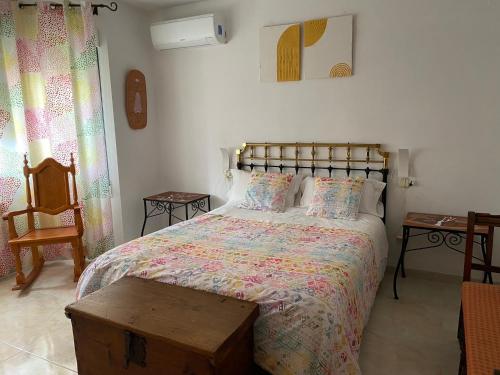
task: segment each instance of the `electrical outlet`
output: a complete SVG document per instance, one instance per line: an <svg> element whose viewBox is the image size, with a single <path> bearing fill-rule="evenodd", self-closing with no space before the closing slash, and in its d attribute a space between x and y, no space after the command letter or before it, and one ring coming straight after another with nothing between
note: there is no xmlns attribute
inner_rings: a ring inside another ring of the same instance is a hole
<svg viewBox="0 0 500 375"><path fill-rule="evenodd" d="M416 183L416 179L412 177L401 177L399 181L399 184L401 188L409 188L410 186L414 186Z"/></svg>

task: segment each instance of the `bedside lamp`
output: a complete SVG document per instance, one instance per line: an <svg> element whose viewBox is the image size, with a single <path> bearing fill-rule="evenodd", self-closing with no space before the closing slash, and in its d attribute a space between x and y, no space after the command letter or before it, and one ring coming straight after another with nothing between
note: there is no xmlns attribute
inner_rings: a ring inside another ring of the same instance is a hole
<svg viewBox="0 0 500 375"><path fill-rule="evenodd" d="M409 149L398 149L398 170L399 184L401 188L408 188L414 185L415 180L409 177Z"/></svg>

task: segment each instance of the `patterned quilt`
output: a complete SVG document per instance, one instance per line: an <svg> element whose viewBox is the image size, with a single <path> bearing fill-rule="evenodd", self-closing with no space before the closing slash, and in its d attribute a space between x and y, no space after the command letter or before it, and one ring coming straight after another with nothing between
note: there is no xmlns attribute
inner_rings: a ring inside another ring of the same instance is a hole
<svg viewBox="0 0 500 375"><path fill-rule="evenodd" d="M352 230L293 224L273 223L208 214L122 245L98 257L85 271L78 284L77 297L81 298L127 275L198 289L257 302L260 306L260 315L254 326L255 348L254 358L257 364L273 374L359 374L358 357L362 333L378 287L376 264L372 242L367 234Z"/></svg>

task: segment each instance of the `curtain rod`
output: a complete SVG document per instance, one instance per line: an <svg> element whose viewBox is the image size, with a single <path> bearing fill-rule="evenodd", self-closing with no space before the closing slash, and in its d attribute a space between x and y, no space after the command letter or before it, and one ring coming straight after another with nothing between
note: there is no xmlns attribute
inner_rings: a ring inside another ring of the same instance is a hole
<svg viewBox="0 0 500 375"><path fill-rule="evenodd" d="M91 4L91 5L93 9L93 13L94 15L98 15L98 9L101 8L105 8L114 12L118 10L118 4L114 1L112 1L109 5L105 4ZM31 7L35 6L36 8L37 4L35 3L19 3L19 8ZM49 3L50 7L54 8L63 6L63 4L57 3ZM69 7L81 7L81 4L68 3Z"/></svg>

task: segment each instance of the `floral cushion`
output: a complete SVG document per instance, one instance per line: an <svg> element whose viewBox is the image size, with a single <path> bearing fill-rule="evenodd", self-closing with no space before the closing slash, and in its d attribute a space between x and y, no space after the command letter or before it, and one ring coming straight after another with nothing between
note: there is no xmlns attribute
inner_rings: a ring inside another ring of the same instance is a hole
<svg viewBox="0 0 500 375"><path fill-rule="evenodd" d="M255 210L270 211L275 211L279 212L284 210L286 201L287 193L289 189L293 176L288 174L259 172L253 171L245 195L245 199L238 207Z"/></svg>
<svg viewBox="0 0 500 375"><path fill-rule="evenodd" d="M344 179L338 178L316 177L312 201L307 211L307 215L314 216L343 219L356 220L359 209L361 199L361 195L364 182L364 178L348 178Z"/></svg>

